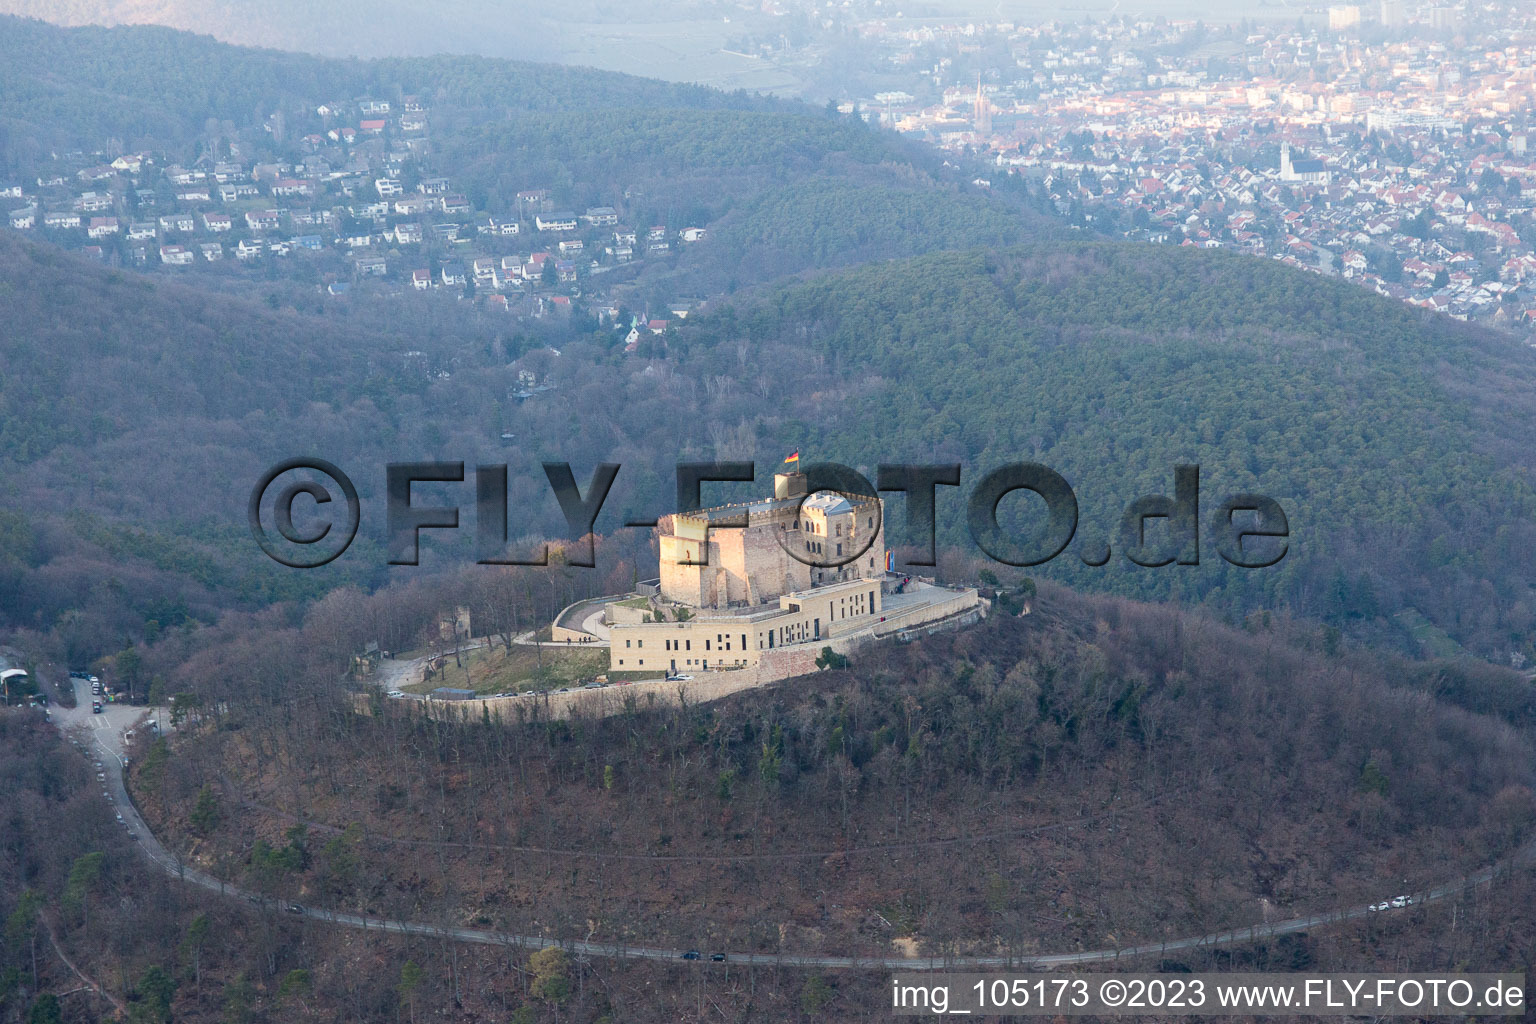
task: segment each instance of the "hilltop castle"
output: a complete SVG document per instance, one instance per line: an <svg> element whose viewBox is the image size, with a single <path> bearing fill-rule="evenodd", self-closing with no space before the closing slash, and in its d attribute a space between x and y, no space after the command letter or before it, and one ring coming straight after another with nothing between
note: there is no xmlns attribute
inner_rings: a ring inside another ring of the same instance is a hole
<svg viewBox="0 0 1536 1024"><path fill-rule="evenodd" d="M690 674L703 671L754 669L761 681L813 670L815 655L828 646L841 653L865 641L980 612L982 603L974 590L953 590L889 572L883 529L883 504L878 497L842 492L807 493L807 476L798 472L776 473L772 498L675 514L659 520L660 577L636 597L608 604L603 618L609 627L610 670L615 673Z"/></svg>

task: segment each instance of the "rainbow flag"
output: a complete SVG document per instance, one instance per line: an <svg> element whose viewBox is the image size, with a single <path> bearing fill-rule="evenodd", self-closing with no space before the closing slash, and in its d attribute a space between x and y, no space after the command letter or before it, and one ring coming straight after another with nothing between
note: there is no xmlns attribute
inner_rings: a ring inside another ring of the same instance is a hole
<svg viewBox="0 0 1536 1024"><path fill-rule="evenodd" d="M796 450L784 460L785 464L789 464L798 463L801 454Z"/></svg>
<svg viewBox="0 0 1536 1024"><path fill-rule="evenodd" d="M895 571L895 558L894 551L888 549L886 557L886 571L894 573Z"/></svg>

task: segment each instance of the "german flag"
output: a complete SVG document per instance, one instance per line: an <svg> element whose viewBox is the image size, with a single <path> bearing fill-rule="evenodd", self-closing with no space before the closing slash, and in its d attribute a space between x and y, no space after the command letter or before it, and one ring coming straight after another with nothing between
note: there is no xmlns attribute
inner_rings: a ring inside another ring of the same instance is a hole
<svg viewBox="0 0 1536 1024"><path fill-rule="evenodd" d="M784 464L794 464L798 463L801 454L796 450L784 460Z"/></svg>

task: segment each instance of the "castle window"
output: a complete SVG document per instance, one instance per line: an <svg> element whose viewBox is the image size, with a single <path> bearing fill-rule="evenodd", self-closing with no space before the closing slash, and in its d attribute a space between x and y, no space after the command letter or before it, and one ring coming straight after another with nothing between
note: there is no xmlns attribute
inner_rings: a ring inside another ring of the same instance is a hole
<svg viewBox="0 0 1536 1024"><path fill-rule="evenodd" d="M632 641L628 639L627 638L625 643L627 648L631 647Z"/></svg>

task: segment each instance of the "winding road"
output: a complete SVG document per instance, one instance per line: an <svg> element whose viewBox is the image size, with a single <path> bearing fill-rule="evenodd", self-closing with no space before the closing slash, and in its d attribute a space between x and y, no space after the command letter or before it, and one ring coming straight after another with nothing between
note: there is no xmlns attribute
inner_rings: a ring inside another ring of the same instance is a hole
<svg viewBox="0 0 1536 1024"><path fill-rule="evenodd" d="M1241 944L1359 919L1374 912L1364 904L1323 913L1184 938L1120 948L1049 954L934 957L834 956L781 953L728 953L727 963L815 968L918 971L987 968L1029 969L1108 963L1158 956L1179 951ZM153 864L184 883L257 904L273 901L192 868L158 842L128 797L124 782L122 732L147 712L109 704L110 716L91 714L89 686L75 679L77 702L76 709L54 708L54 722L68 738L77 739L106 766L107 791L129 834ZM598 957L672 961L682 958L685 950L591 940L565 940L484 929L395 920L281 902L293 915L359 930L443 938L474 944L530 949L559 946L573 953ZM1533 859L1535 843L1505 862L1413 895L1416 904L1450 898L1473 886L1491 883L1500 871Z"/></svg>

